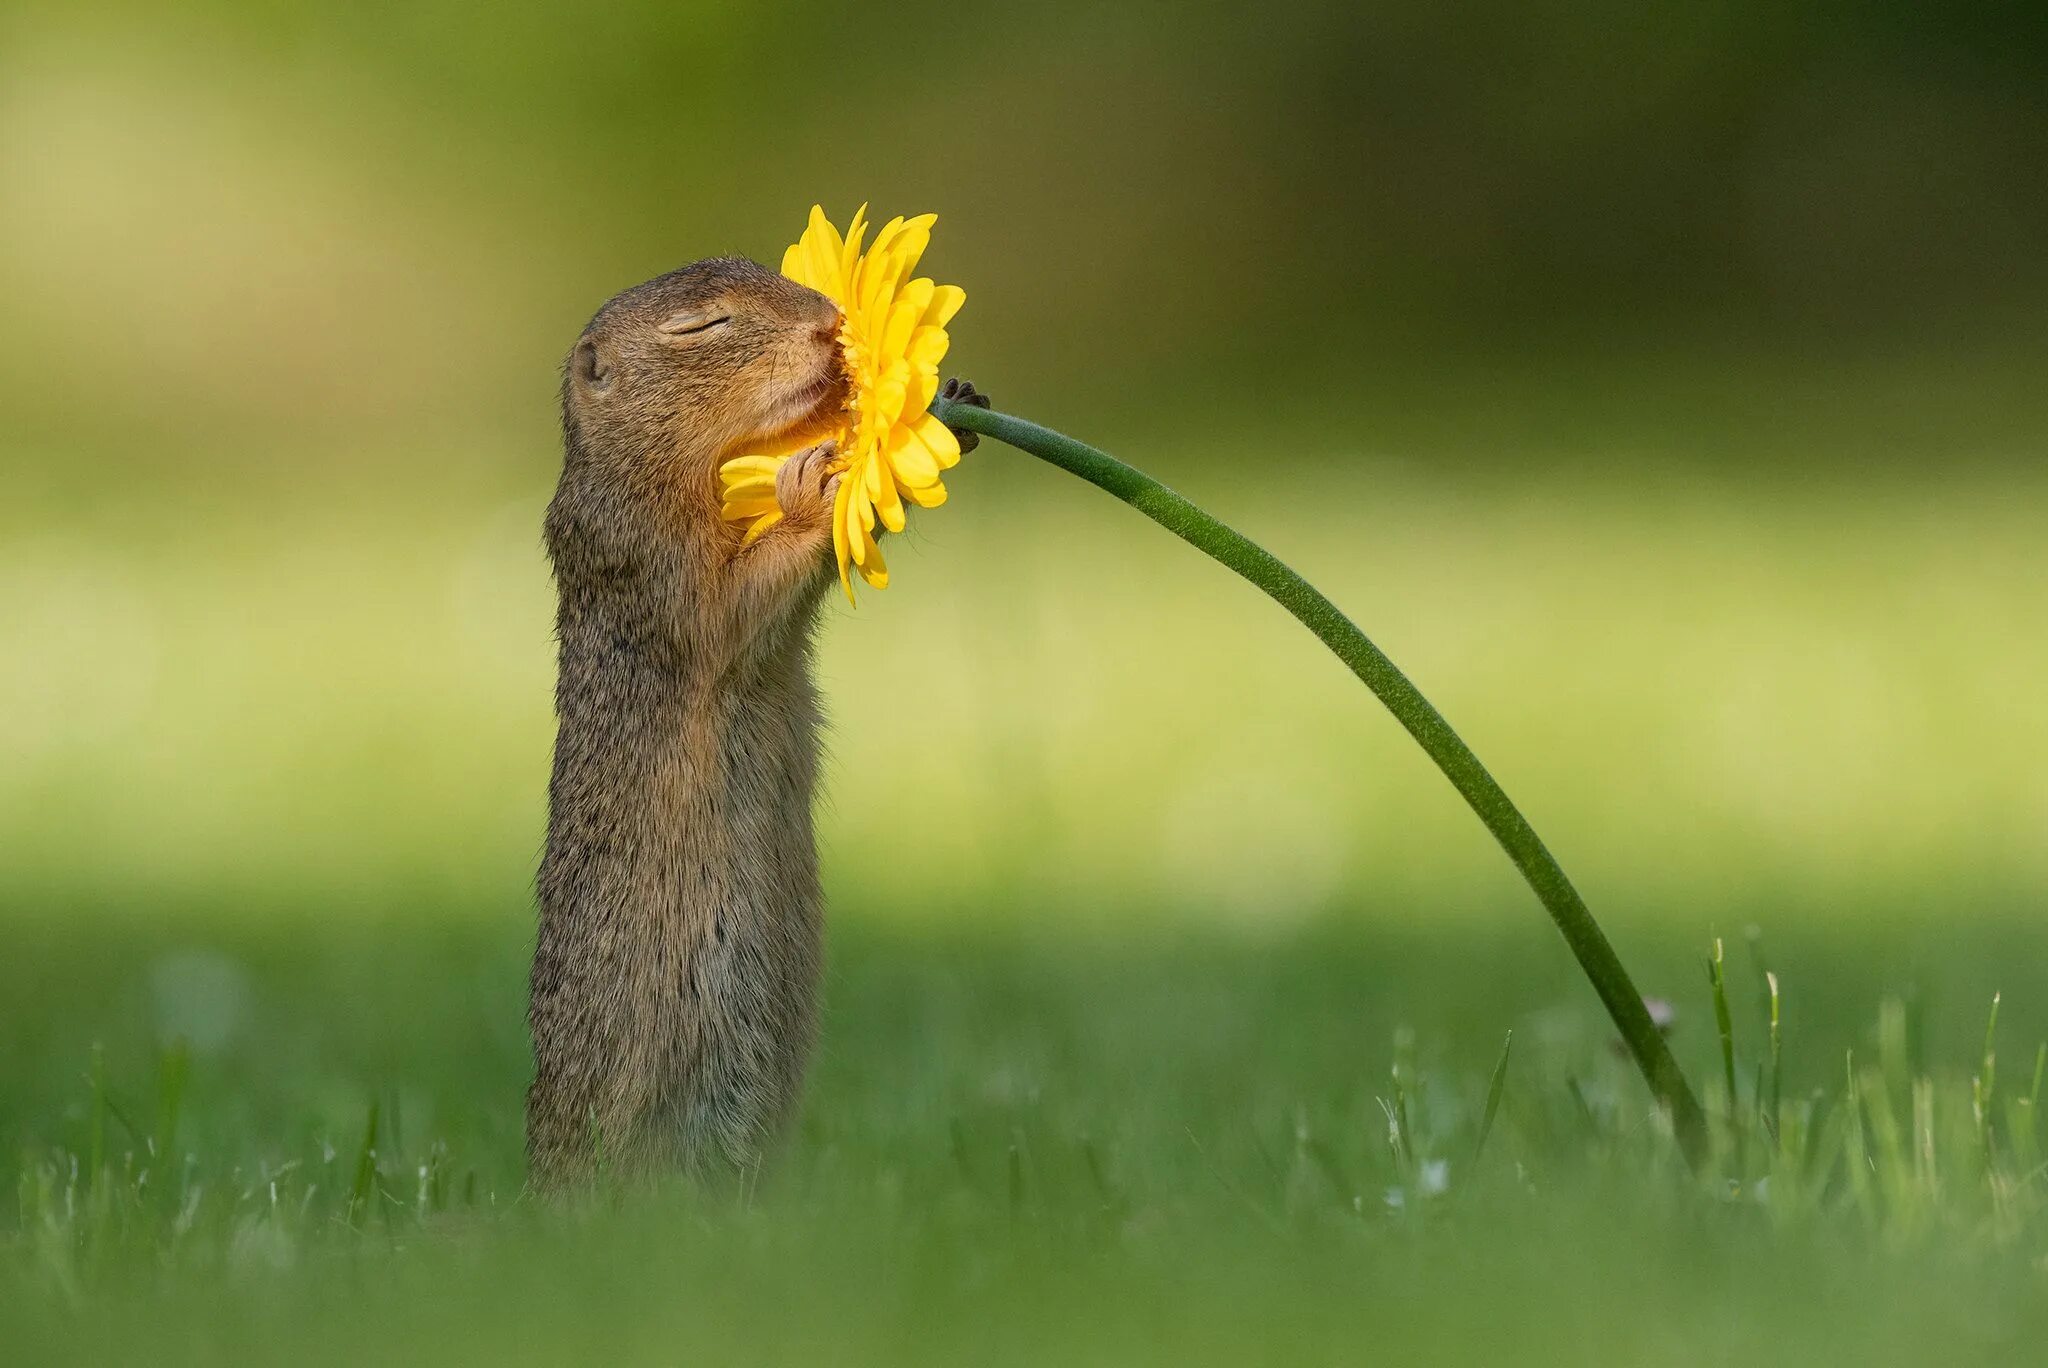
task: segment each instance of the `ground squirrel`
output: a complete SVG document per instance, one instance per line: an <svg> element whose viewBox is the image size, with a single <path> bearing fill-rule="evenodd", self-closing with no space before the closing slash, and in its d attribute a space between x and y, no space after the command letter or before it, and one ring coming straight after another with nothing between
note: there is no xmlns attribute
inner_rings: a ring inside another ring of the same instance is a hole
<svg viewBox="0 0 2048 1368"><path fill-rule="evenodd" d="M678 1168L706 1175L754 1164L794 1108L814 1029L823 927L811 813L820 725L808 662L815 608L833 576L831 443L802 449L779 473L782 522L742 550L739 528L720 519L717 467L730 456L832 431L846 398L835 305L824 296L742 258L701 261L616 295L587 325L566 363L562 394L565 464L544 528L559 594L557 733L529 1009L537 1068L528 1096L528 1164L537 1187L560 1187L603 1169L628 1176ZM984 403L971 387L948 382L947 394Z"/></svg>

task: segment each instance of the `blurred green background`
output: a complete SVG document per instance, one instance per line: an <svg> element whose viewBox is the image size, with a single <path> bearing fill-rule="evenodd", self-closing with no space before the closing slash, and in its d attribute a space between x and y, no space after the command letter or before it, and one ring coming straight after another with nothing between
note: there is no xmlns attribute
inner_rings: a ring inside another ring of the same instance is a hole
<svg viewBox="0 0 2048 1368"><path fill-rule="evenodd" d="M551 595L537 531L556 465L558 359L605 296L689 259L730 250L774 262L810 206L941 215L928 268L968 290L950 362L1011 410L1092 439L1175 485L1306 572L1413 674L1529 812L1649 987L1679 1001L1681 1054L1703 1076L1713 1055L1696 960L1714 933L1776 945L1812 1069L1866 1038L1881 993L1911 994L1937 1041L1966 1041L1996 988L2022 1041L2048 1026L2048 838L2048 29L2026 5L1482 3L1453 9L1354 4L836 7L738 4L8 4L0 12L0 939L0 1140L75 1144L82 1062L96 1040L145 1077L156 1041L186 1037L222 1144L355 1127L366 1091L414 1086L413 1116L472 1139L493 1182L516 1188L523 968L551 727ZM886 1003L1001 984L1012 1024L1171 1052L1270 1045L1281 1077L1315 1089L1406 1021L1482 1069L1508 1027L1592 1007L1553 931L1469 813L1353 680L1265 601L1092 490L987 443L891 557L895 587L827 608L818 667L834 718L822 830L836 941L819 1096L919 1077L919 1055L849 1059L834 1039L914 1040Z"/></svg>
<svg viewBox="0 0 2048 1368"><path fill-rule="evenodd" d="M1845 919L1956 902L2020 912L2048 873L2042 663L2048 258L2048 40L2012 7L1907 18L1886 7L1499 5L1459 14L1313 5L849 12L735 5L537 6L15 6L0 33L4 718L8 899L21 916L77 898L206 902L430 894L515 921L536 839L548 733L549 595L534 529L555 468L554 368L585 317L615 288L718 250L774 259L812 202L942 214L931 268L971 290L953 360L1012 409L1096 438L1243 524L1346 604L1467 730L1612 917L1667 908L1698 924L1741 902ZM898 591L830 612L821 664L837 717L828 838L849 912L971 922L982 882L1043 893L1048 918L1138 899L1275 928L1317 916L1486 917L1515 892L1478 829L1354 685L1265 604L1090 492L993 448L961 473L960 499L913 531Z"/></svg>

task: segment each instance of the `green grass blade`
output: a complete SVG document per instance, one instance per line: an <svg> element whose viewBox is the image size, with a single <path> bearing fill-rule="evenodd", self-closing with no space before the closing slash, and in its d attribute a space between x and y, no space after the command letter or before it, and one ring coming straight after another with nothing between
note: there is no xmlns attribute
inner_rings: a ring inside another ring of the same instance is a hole
<svg viewBox="0 0 2048 1368"><path fill-rule="evenodd" d="M1492 1072L1471 1162L1475 1170L1484 1153L1501 1104L1512 1050L1513 1031L1509 1030L1504 1039L1503 1048Z"/></svg>
<svg viewBox="0 0 2048 1368"><path fill-rule="evenodd" d="M1978 1141L1988 1164L1993 1160L1994 1118L1993 1113L1996 1079L1995 1034L2002 994L1994 991L1988 1016L1980 1068L1972 1083L1973 1115L1977 1130Z"/></svg>
<svg viewBox="0 0 2048 1368"><path fill-rule="evenodd" d="M105 1050L103 1044L97 1042L91 1048L89 1070L90 1101L88 1139L88 1158L86 1174L88 1191L96 1197L101 1193L106 1157L106 1127L109 1104L106 1076Z"/></svg>
<svg viewBox="0 0 2048 1368"><path fill-rule="evenodd" d="M2040 1104L2044 1073L2048 1071L2048 1041L2038 1045L2030 1091L2026 1100L2027 1127L2032 1147L2038 1149Z"/></svg>
<svg viewBox="0 0 2048 1368"><path fill-rule="evenodd" d="M1411 1121L1409 1101L1409 1081L1413 1074L1414 1035L1410 1028L1404 1026L1396 1029L1393 1061L1390 1072L1392 1101L1391 1119L1397 1139L1396 1152L1407 1175L1412 1178L1414 1167L1421 1159L1414 1142L1414 1129Z"/></svg>
<svg viewBox="0 0 2048 1368"><path fill-rule="evenodd" d="M1843 1101L1843 1150L1850 1193L1855 1205L1868 1220L1874 1220L1871 1188L1872 1160L1865 1124L1862 1090L1853 1050L1846 1053L1845 1073L1846 1083Z"/></svg>
<svg viewBox="0 0 2048 1368"><path fill-rule="evenodd" d="M370 1101L363 1138L357 1156L348 1201L348 1220L351 1225L360 1224L368 1215L375 1190L377 1173L377 1141L379 1129L379 1101L374 1095Z"/></svg>
<svg viewBox="0 0 2048 1368"><path fill-rule="evenodd" d="M1712 952L1707 965L1722 1060L1727 1111L1726 1124L1734 1150L1738 1175L1743 1170L1745 1145L1735 1064L1732 1014L1727 994L1724 945L1720 936L1712 941Z"/></svg>
<svg viewBox="0 0 2048 1368"><path fill-rule="evenodd" d="M1763 948L1762 931L1759 926L1752 924L1744 928L1744 940L1754 977L1759 1008L1767 1015L1771 994L1771 970Z"/></svg>

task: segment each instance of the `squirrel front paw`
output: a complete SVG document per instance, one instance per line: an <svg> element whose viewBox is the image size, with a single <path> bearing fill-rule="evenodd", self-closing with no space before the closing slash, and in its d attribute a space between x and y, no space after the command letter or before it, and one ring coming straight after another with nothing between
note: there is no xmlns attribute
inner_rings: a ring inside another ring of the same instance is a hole
<svg viewBox="0 0 2048 1368"><path fill-rule="evenodd" d="M991 407L990 399L969 381L958 377L952 377L944 381L938 393L940 397L959 404L967 404L986 409ZM979 434L965 429L948 425L958 442L960 450L963 454L974 450L979 443Z"/></svg>
<svg viewBox="0 0 2048 1368"><path fill-rule="evenodd" d="M785 519L797 523L828 523L840 474L829 468L838 455L835 441L826 441L806 448L789 457L776 472L776 497Z"/></svg>

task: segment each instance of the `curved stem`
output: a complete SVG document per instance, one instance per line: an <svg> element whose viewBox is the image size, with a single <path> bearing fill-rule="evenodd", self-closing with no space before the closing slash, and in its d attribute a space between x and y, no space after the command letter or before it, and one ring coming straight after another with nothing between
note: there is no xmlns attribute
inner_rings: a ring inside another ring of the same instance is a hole
<svg viewBox="0 0 2048 1368"><path fill-rule="evenodd" d="M1600 998L1654 1095L1669 1113L1684 1156L1697 1169L1709 1148L1704 1114L1626 969L1575 888L1530 824L1466 744L1404 674L1320 592L1268 552L1149 476L1082 442L1008 414L940 399L931 410L945 424L999 439L1104 489L1253 583L1305 625L1365 683L1425 751L1494 836L1549 913Z"/></svg>

